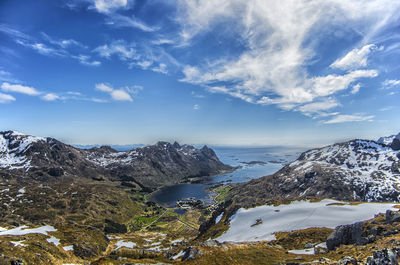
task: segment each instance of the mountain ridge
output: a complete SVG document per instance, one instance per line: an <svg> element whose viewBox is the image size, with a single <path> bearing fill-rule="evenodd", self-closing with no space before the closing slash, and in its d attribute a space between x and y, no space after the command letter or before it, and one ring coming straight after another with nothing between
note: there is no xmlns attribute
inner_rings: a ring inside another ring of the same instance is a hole
<svg viewBox="0 0 400 265"><path fill-rule="evenodd" d="M285 166L274 174L232 186L231 194L235 203L249 207L275 199L302 199L311 197L339 199L353 201L400 201L400 154L397 144L398 138L394 138L390 144L377 143L377 141L357 139L313 149L303 152L298 159Z"/></svg>
<svg viewBox="0 0 400 265"><path fill-rule="evenodd" d="M39 137L27 135L14 131L2 131L0 135L0 171L7 175L27 175L39 179L48 179L67 176L75 176L88 178L118 180L133 186L139 185L153 189L163 185L176 183L185 178L208 176L226 170L232 170L233 168L224 164L219 160L214 151L206 146L200 149L187 145L172 144L167 142L159 142L153 145L133 149L126 151L118 151L108 146L96 147L88 149L81 149L61 142L53 138L47 137Z"/></svg>

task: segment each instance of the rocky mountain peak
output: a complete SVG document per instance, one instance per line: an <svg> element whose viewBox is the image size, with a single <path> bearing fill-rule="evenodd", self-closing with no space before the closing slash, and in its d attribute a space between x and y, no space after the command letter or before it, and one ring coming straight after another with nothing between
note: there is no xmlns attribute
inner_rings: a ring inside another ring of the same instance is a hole
<svg viewBox="0 0 400 265"><path fill-rule="evenodd" d="M377 142L384 145L389 146L395 151L400 150L400 133L396 135L392 135L384 137L380 137Z"/></svg>
<svg viewBox="0 0 400 265"><path fill-rule="evenodd" d="M112 180L136 183L142 187L157 187L162 185L176 183L186 177L200 177L215 174L222 170L233 169L219 161L212 149L208 148L198 149L192 146L160 141L154 145L141 148L136 148L126 151L118 151L108 146L104 146L87 149L80 149L51 138L44 138L27 135L12 131L0 132L0 173L18 176L29 176L34 178L47 180L55 177L66 176L72 176L86 178L102 179L107 178Z"/></svg>
<svg viewBox="0 0 400 265"><path fill-rule="evenodd" d="M273 175L254 180L237 186L237 192L245 194L250 197L248 201L257 200L261 198L299 198L312 197L333 198L342 200L375 201L400 201L400 192L398 188L400 184L400 152L391 146L386 145L370 140L363 140L357 139L348 142L338 143L320 148L312 149L302 153L297 160L287 165Z"/></svg>
<svg viewBox="0 0 400 265"><path fill-rule="evenodd" d="M392 149L398 151L396 150L400 150L400 133L395 137L390 145Z"/></svg>

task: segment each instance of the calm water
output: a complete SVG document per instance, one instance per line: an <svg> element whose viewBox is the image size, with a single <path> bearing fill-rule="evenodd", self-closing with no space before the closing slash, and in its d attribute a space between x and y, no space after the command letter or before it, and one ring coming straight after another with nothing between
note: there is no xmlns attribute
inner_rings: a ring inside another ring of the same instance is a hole
<svg viewBox="0 0 400 265"><path fill-rule="evenodd" d="M248 148L238 147L212 147L221 161L226 164L234 166L241 166L241 168L231 173L217 175L209 178L203 184L181 184L165 187L151 196L151 200L170 207L174 206L176 201L183 198L193 197L204 201L210 203L209 193L206 189L218 183L236 183L245 182L253 179L272 174L282 168L285 164L295 160L304 149L297 148L279 147ZM252 161L260 161L265 163L247 165L242 162L250 162Z"/></svg>

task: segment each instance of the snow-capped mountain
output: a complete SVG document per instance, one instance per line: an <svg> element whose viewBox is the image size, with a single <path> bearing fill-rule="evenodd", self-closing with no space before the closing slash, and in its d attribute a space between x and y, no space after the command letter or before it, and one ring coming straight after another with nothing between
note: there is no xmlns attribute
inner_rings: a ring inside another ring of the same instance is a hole
<svg viewBox="0 0 400 265"><path fill-rule="evenodd" d="M380 137L377 141L377 143L380 143L386 145L391 145L391 144L396 137L396 135L392 135L388 136Z"/></svg>
<svg viewBox="0 0 400 265"><path fill-rule="evenodd" d="M126 183L131 182L135 184L152 188L167 184L175 183L187 177L197 177L215 174L222 170L228 170L233 168L220 162L213 150L205 146L200 149L187 145L172 144L165 142L158 142L157 144L127 151L118 151L110 147L104 146L99 148L81 149L63 143L55 139L38 137L27 135L14 131L0 132L0 173L7 175L27 176L42 179L47 179L52 177L73 176L100 179L120 180Z"/></svg>
<svg viewBox="0 0 400 265"><path fill-rule="evenodd" d="M399 138L394 138L389 145L369 140L355 140L306 151L295 161L286 166L273 175L264 177L235 187L235 193L239 195L241 191L243 196L249 196L255 201L270 198L291 198L320 197L349 200L374 201L400 201L400 152L396 145Z"/></svg>
<svg viewBox="0 0 400 265"><path fill-rule="evenodd" d="M16 169L21 168L27 168L27 169L31 167L30 162L25 154L26 150L34 143L39 142L46 142L45 138L26 135L20 133L15 131L9 131L5 132L0 132L0 168Z"/></svg>

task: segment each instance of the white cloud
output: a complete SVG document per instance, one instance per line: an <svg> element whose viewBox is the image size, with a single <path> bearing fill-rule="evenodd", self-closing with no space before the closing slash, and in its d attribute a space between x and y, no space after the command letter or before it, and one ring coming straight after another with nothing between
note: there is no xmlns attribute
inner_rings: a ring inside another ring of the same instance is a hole
<svg viewBox="0 0 400 265"><path fill-rule="evenodd" d="M95 98L91 98L91 101L97 103L103 103L107 102L107 100Z"/></svg>
<svg viewBox="0 0 400 265"><path fill-rule="evenodd" d="M46 101L54 101L60 98L59 96L53 93L48 93L43 96L41 98Z"/></svg>
<svg viewBox="0 0 400 265"><path fill-rule="evenodd" d="M44 39L50 43L58 46L65 49L66 48L71 47L73 46L82 48L87 49L87 46L86 46L79 42L73 39L56 39L46 34L47 33L42 32L41 34Z"/></svg>
<svg viewBox="0 0 400 265"><path fill-rule="evenodd" d="M391 80L388 79L383 82L382 83L382 88L385 89L390 89L400 85L400 80L395 80L393 79Z"/></svg>
<svg viewBox="0 0 400 265"><path fill-rule="evenodd" d="M192 91L191 94L193 97L198 98L205 98L205 96L201 94L195 93L197 92Z"/></svg>
<svg viewBox="0 0 400 265"><path fill-rule="evenodd" d="M349 122L355 122L366 121L370 121L375 117L371 115L339 115L327 121L323 121L324 124L333 124Z"/></svg>
<svg viewBox="0 0 400 265"><path fill-rule="evenodd" d="M136 52L134 48L134 44L128 44L124 41L121 40L115 41L108 45L107 44L100 46L93 50L96 52L102 57L109 59L112 55L116 55L121 59L119 60L125 61L134 59L138 59L138 55L136 55Z"/></svg>
<svg viewBox="0 0 400 265"><path fill-rule="evenodd" d="M12 101L13 101L17 100L12 96L7 94L1 93L0 94L0 103L8 103Z"/></svg>
<svg viewBox="0 0 400 265"><path fill-rule="evenodd" d="M155 67L152 68L152 71L157 72L164 74L167 74L168 73L166 64L162 63L160 63L159 66Z"/></svg>
<svg viewBox="0 0 400 265"><path fill-rule="evenodd" d="M131 94L135 94L140 90L144 88L141 86L136 85L131 87L126 87L118 89L115 89L110 86L103 83L95 84L95 88L100 91L105 92L110 94L111 98L117 101L128 101L132 102L133 100L131 96ZM98 102L100 101L96 101L94 102Z"/></svg>
<svg viewBox="0 0 400 265"><path fill-rule="evenodd" d="M398 108L397 106L386 106L388 107L384 107L378 110L380 111L384 112L382 111L388 111Z"/></svg>
<svg viewBox="0 0 400 265"><path fill-rule="evenodd" d="M338 68L343 70L356 69L360 67L364 67L367 66L367 61L369 53L377 48L377 46L373 44L368 44L359 49L356 48L351 51L341 58L336 60L335 62L330 65L330 67L334 68Z"/></svg>
<svg viewBox="0 0 400 265"><path fill-rule="evenodd" d="M111 93L111 97L115 100L120 101L130 101L132 102L133 100L129 94L125 91L121 89L117 90L113 90Z"/></svg>
<svg viewBox="0 0 400 265"><path fill-rule="evenodd" d="M201 107L197 104L194 104L193 109L195 110L199 110L200 108Z"/></svg>
<svg viewBox="0 0 400 265"><path fill-rule="evenodd" d="M75 55L68 49L72 46L79 47L87 50L87 47L81 43L75 40L71 39L64 39L58 40L53 38L45 33L41 33L42 37L47 43L42 43L37 41L36 39L21 32L11 28L6 25L0 25L0 32L3 32L13 37L15 42L23 46L31 49L43 55L48 56L55 56L67 58L72 58L78 60L81 64L91 66L98 66L102 63L94 60L90 61L91 56L81 54Z"/></svg>
<svg viewBox="0 0 400 265"><path fill-rule="evenodd" d="M100 84L96 84L95 87L97 90L110 93L113 91L113 88L108 85L107 85L103 83L98 83Z"/></svg>
<svg viewBox="0 0 400 265"><path fill-rule="evenodd" d="M90 60L90 56L84 55L80 54L82 55L74 56L70 56L73 58L79 60L80 63L84 65L93 66L100 66L101 64L101 62L95 60L91 61Z"/></svg>
<svg viewBox="0 0 400 265"><path fill-rule="evenodd" d="M41 94L35 88L18 84L12 84L5 82L1 85L2 90L6 92L11 92L20 93L33 96Z"/></svg>
<svg viewBox="0 0 400 265"><path fill-rule="evenodd" d="M237 39L239 44L246 47L241 53L228 56L224 55L218 58L205 58L201 61L183 68L183 77L180 81L201 85L210 91L228 94L250 102L262 104L276 104L283 109L295 109L303 104L322 101L321 97L329 97L338 92L349 88L351 84L361 78L372 78L377 76L377 70L354 70L342 75L331 74L316 76L308 72L307 63L319 56L315 47L319 45L325 34L331 36L332 26L337 34L344 34L351 24L351 30L361 34L365 41L370 39L394 19L390 18L399 10L400 2L388 0L356 0L351 2L338 0L251 1L243 0L226 1L222 0L209 1L203 0L180 0L177 20L181 25L182 29L180 33L182 45L190 45L195 38L222 26L230 29L226 34ZM367 55L377 46L363 44L359 50L354 50L332 65L344 68L368 65ZM316 36L311 34L322 32ZM338 32L342 27L344 32Z"/></svg>
<svg viewBox="0 0 400 265"><path fill-rule="evenodd" d="M68 96L69 95L78 96L82 96L82 93L74 91L67 91Z"/></svg>
<svg viewBox="0 0 400 265"><path fill-rule="evenodd" d="M374 70L356 70L349 73L342 75L330 75L314 78L310 80L313 82L312 90L314 95L319 96L326 96L331 95L337 92L348 88L351 83L361 78L372 78L377 76L378 72Z"/></svg>
<svg viewBox="0 0 400 265"><path fill-rule="evenodd" d="M16 83L20 82L19 80L15 79L11 73L7 71L5 71L1 69L0 70L0 81Z"/></svg>
<svg viewBox="0 0 400 265"><path fill-rule="evenodd" d="M93 4L92 7L101 13L109 13L116 10L117 9L126 8L128 5L128 1L126 0L92 0Z"/></svg>
<svg viewBox="0 0 400 265"><path fill-rule="evenodd" d="M304 106L299 107L299 111L300 111L303 113L319 113L319 112L328 110L336 107L339 105L337 101L333 99L327 99L327 100L316 102L311 103L303 105Z"/></svg>
<svg viewBox="0 0 400 265"><path fill-rule="evenodd" d="M131 68L133 65L137 65L139 66L144 70L148 69L153 63L154 62L143 60L145 61L139 61L134 64L131 65Z"/></svg>
<svg viewBox="0 0 400 265"><path fill-rule="evenodd" d="M174 42L173 40L167 39L160 39L152 41L152 44L158 45L169 44L173 44Z"/></svg>
<svg viewBox="0 0 400 265"><path fill-rule="evenodd" d="M357 94L359 91L361 87L361 85L362 84L358 83L354 85L352 90L351 93L352 94Z"/></svg>
<svg viewBox="0 0 400 265"><path fill-rule="evenodd" d="M64 53L50 47L42 43L34 43L32 44L24 44L22 45L28 46L40 53L40 54L45 55L51 55L60 56L64 56Z"/></svg>
<svg viewBox="0 0 400 265"><path fill-rule="evenodd" d="M156 27L152 27L147 25L143 22L136 18L132 16L132 17L125 16L115 13L109 15L109 19L108 23L109 25L113 25L119 27L128 27L137 28L143 31L148 32L152 32L158 30L158 28Z"/></svg>

